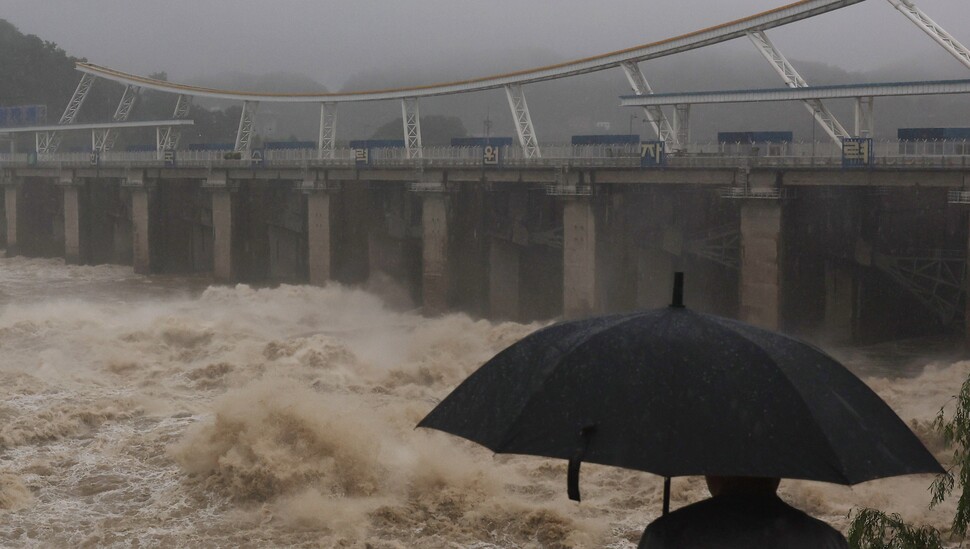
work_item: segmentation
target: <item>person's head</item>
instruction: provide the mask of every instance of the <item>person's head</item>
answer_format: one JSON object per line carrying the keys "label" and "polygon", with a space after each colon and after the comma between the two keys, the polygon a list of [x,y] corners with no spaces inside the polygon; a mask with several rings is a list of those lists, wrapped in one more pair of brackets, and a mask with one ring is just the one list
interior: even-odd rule
{"label": "person's head", "polygon": [[770,495],[775,493],[780,483],[780,478],[741,477],[719,476],[706,476],[707,486],[712,496],[744,494],[745,495]]}

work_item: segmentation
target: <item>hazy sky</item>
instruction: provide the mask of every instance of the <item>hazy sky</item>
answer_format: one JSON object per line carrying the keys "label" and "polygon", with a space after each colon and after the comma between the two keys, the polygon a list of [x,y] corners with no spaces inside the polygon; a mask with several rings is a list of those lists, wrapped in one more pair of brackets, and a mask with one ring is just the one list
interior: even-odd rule
{"label": "hazy sky", "polygon": [[[335,90],[356,73],[391,67],[425,70],[441,64],[454,65],[456,75],[475,76],[477,66],[520,68],[524,62],[515,59],[516,49],[545,50],[564,60],[647,43],[779,6],[788,0],[309,0],[0,0],[0,15],[24,31],[58,43],[71,54],[88,58],[91,62],[141,74],[164,70],[175,81],[191,81],[207,74],[233,71],[264,73],[283,70],[303,73]],[[919,63],[926,58],[945,59],[948,55],[884,0],[868,0],[861,4],[768,33],[789,58],[824,62],[854,71],[901,62]],[[970,0],[917,0],[920,6],[964,43],[970,44]],[[969,72],[954,60],[942,77],[966,78]],[[717,49],[754,48],[745,41],[736,41]]]}

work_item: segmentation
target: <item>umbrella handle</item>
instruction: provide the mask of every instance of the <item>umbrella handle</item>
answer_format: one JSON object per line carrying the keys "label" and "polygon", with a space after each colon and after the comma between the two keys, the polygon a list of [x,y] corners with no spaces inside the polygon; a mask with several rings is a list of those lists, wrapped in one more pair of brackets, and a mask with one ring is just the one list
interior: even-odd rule
{"label": "umbrella handle", "polygon": [[671,477],[664,477],[664,488],[663,501],[662,514],[666,516],[669,512],[670,503],[671,485]]}
{"label": "umbrella handle", "polygon": [[569,461],[567,472],[567,494],[570,500],[580,502],[579,479],[580,468],[582,460],[589,446],[590,440],[596,431],[596,424],[591,424],[583,427],[580,431],[580,436],[582,443],[581,447]]}
{"label": "umbrella handle", "polygon": [[577,502],[581,502],[579,487],[579,475],[581,463],[582,462],[581,457],[577,456],[570,459],[568,463],[567,476],[567,494],[569,499]]}

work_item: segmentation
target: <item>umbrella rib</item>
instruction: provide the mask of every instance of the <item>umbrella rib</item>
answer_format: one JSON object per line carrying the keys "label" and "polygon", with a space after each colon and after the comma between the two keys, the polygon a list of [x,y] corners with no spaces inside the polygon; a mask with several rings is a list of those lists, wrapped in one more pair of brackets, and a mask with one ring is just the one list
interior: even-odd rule
{"label": "umbrella rib", "polygon": [[[569,348],[566,352],[562,352],[551,368],[548,368],[547,372],[543,379],[543,383],[539,385],[540,388],[544,386],[549,377],[555,373],[568,355],[578,349],[586,345],[593,339],[605,332],[626,324],[645,316],[648,313],[633,313],[628,316],[619,322],[609,324],[602,327]],[[519,413],[506,431],[506,435],[497,446],[499,448],[505,447],[516,434],[523,418],[528,416],[527,412],[533,404],[534,400],[540,391],[536,391],[531,394],[521,408]],[[579,435],[580,429],[584,426],[577,426],[577,436]],[[566,459],[566,456],[559,456]]]}
{"label": "umbrella rib", "polygon": [[[851,482],[844,473],[844,464],[834,447],[832,442],[824,430],[816,427],[814,428],[821,436],[830,454],[839,466],[836,470],[837,475],[841,478],[844,484],[851,485]],[[778,361],[770,354],[765,351],[760,344],[738,331],[732,329],[730,332],[750,343],[760,352],[769,358],[773,363],[777,365]],[[793,390],[795,394],[802,395],[797,386],[788,376],[788,373],[782,368],[775,368],[779,372],[787,385]],[[814,411],[800,398],[798,404],[806,409],[810,417],[816,418]],[[783,334],[776,334],[797,342],[803,344],[800,340],[796,340]]]}

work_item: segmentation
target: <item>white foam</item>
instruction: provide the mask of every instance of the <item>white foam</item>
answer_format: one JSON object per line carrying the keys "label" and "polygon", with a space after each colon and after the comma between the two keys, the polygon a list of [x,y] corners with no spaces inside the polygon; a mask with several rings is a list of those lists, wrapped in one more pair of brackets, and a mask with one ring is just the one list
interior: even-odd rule
{"label": "white foam", "polygon": [[[404,547],[634,547],[644,525],[660,513],[661,479],[648,474],[590,465],[583,468],[584,503],[576,506],[565,497],[565,463],[537,458],[498,456],[468,442],[439,433],[413,429],[414,424],[480,363],[539,325],[493,324],[456,314],[432,320],[388,309],[375,295],[338,286],[259,289],[242,286],[193,290],[196,280],[144,279],[121,267],[73,267],[54,260],[0,259],[0,350],[0,545],[129,546],[133,540],[153,546],[294,545]],[[927,477],[872,482],[852,489],[814,483],[783,483],[785,498],[844,529],[847,509],[872,504],[920,522],[945,528],[952,513],[952,503],[928,512]],[[868,381],[907,421],[928,422],[970,372],[970,363],[932,364],[914,379]],[[700,479],[674,479],[675,508],[706,496]]]}

